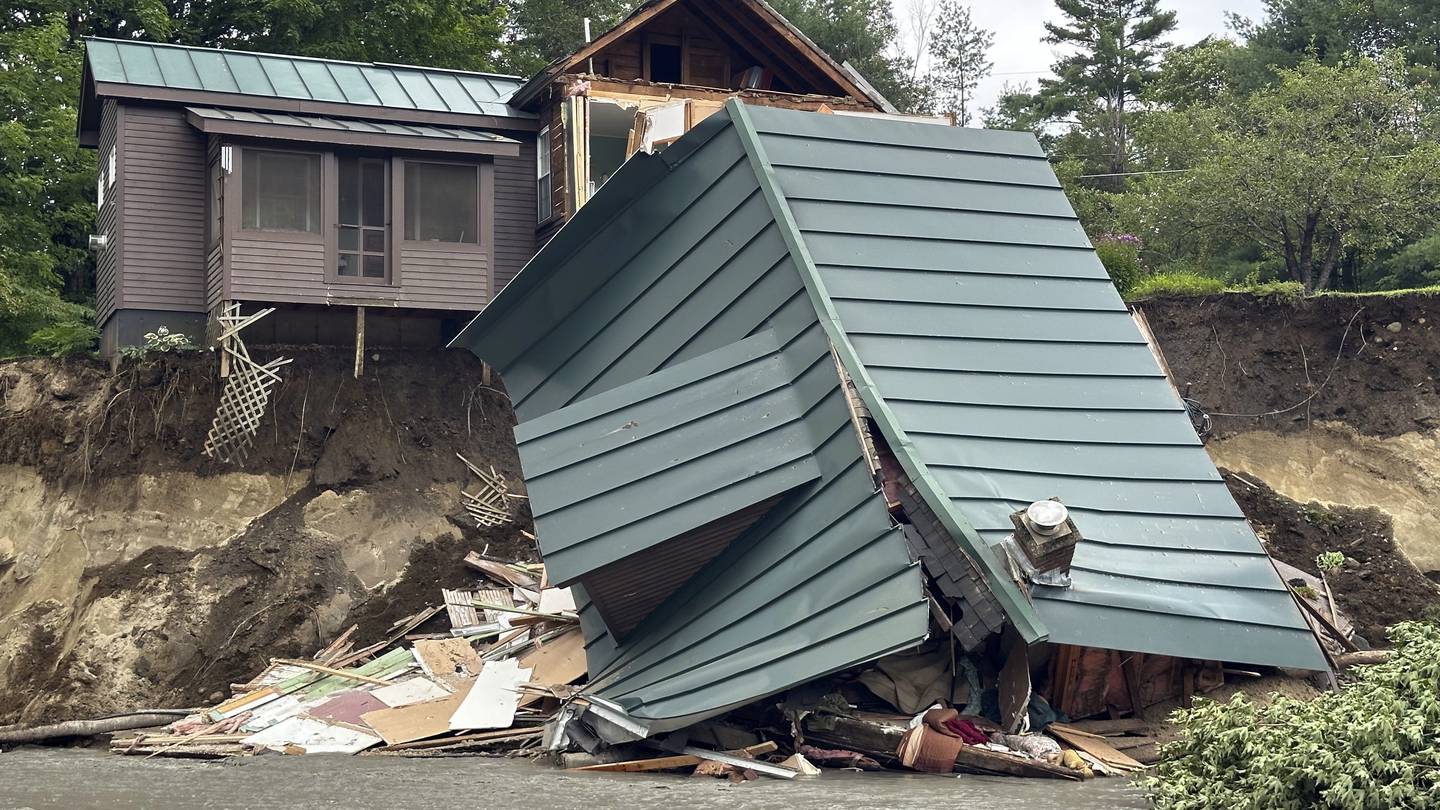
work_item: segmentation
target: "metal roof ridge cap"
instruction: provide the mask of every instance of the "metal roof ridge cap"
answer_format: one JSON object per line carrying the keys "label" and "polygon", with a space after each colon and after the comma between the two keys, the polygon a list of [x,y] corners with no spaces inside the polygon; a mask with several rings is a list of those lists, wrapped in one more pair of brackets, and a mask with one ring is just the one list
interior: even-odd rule
{"label": "metal roof ridge cap", "polygon": [[952,506],[950,501],[924,464],[916,458],[911,441],[885,400],[881,397],[852,344],[825,288],[787,202],[779,187],[764,147],[743,103],[732,97],[725,104],[780,232],[799,271],[817,317],[855,384],[857,391],[896,452],[896,456],[915,486],[932,506],[948,530],[969,543],[997,597],[1007,609],[1008,616],[1027,643],[1044,641],[1049,633],[1031,602],[1018,588],[978,534]]}

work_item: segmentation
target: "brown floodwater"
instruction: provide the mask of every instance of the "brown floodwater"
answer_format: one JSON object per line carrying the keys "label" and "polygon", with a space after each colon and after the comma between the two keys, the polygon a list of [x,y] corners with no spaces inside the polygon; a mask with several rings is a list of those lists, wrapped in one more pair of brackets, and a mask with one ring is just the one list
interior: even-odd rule
{"label": "brown floodwater", "polygon": [[893,808],[946,808],[956,810],[988,808],[1145,808],[1148,802],[1122,779],[1103,779],[1082,783],[963,775],[951,778],[918,774],[827,771],[820,776],[785,782],[769,779],[735,785],[721,780],[670,775],[568,773],[523,760],[479,758],[407,759],[389,757],[267,756],[221,762],[208,762],[114,756],[92,750],[30,748],[0,754],[0,810],[24,808],[198,810],[242,808],[484,808],[488,810],[544,810],[659,807],[692,808],[827,810],[879,810]]}

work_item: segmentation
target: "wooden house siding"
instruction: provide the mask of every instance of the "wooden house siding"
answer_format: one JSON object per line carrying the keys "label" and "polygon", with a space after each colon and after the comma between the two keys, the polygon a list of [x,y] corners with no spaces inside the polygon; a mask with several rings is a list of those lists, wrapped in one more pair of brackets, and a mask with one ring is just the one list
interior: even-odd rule
{"label": "wooden house siding", "polygon": [[116,187],[121,203],[120,231],[126,247],[120,281],[124,308],[202,312],[206,304],[205,193],[206,144],[203,137],[187,124],[182,109],[133,105],[125,105],[119,117],[123,172]]}
{"label": "wooden house siding", "polygon": [[[97,233],[109,236],[109,245],[96,255],[96,319],[102,326],[121,305],[121,285],[118,274],[122,261],[123,234],[118,226],[120,201],[118,192],[122,185],[118,176],[113,184],[107,184],[104,203],[97,209]],[[123,155],[117,153],[119,105],[113,100],[106,100],[103,106],[98,146],[98,159],[100,171],[107,171],[109,158],[112,153],[117,154],[117,175]]]}
{"label": "wooden house siding", "polygon": [[496,157],[494,163],[494,201],[494,250],[495,268],[493,293],[498,293],[520,270],[536,252],[536,139],[527,133],[514,136],[521,140],[520,154],[516,157]]}

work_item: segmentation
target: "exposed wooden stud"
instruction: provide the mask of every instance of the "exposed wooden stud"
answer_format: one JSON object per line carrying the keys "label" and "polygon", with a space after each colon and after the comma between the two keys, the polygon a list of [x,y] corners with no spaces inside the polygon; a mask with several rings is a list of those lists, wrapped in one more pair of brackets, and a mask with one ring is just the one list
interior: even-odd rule
{"label": "exposed wooden stud", "polygon": [[366,308],[362,306],[356,306],[356,342],[355,355],[354,376],[357,380],[362,377],[364,369],[365,337],[365,320]]}

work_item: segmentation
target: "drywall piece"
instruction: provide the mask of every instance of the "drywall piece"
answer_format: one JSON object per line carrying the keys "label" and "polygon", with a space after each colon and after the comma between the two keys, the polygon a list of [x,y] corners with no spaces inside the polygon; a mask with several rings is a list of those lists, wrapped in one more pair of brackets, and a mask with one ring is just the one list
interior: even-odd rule
{"label": "drywall piece", "polygon": [[354,728],[305,717],[292,717],[258,733],[245,738],[242,744],[279,751],[283,751],[289,746],[299,747],[307,754],[334,753],[353,754],[381,743],[381,738]]}
{"label": "drywall piece", "polygon": [[577,610],[573,594],[569,588],[546,588],[539,593],[538,611],[542,613],[558,614],[565,613],[575,614]]}
{"label": "drywall piece", "polygon": [[299,698],[291,695],[286,695],[270,702],[254,710],[252,716],[239,729],[245,732],[252,733],[261,731],[300,713],[304,708]]}
{"label": "drywall piece", "polygon": [[527,667],[521,667],[519,661],[510,658],[486,663],[459,707],[450,718],[449,730],[463,730],[507,728],[512,726],[520,695],[518,686],[529,681],[532,670]]}
{"label": "drywall piece", "polygon": [[415,677],[402,682],[374,690],[373,695],[388,707],[397,708],[427,701],[439,699],[451,696],[449,690],[426,677]]}

